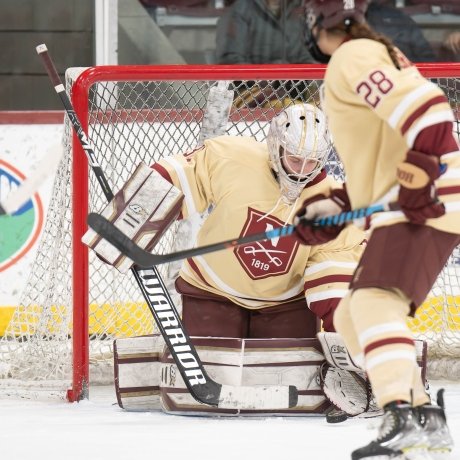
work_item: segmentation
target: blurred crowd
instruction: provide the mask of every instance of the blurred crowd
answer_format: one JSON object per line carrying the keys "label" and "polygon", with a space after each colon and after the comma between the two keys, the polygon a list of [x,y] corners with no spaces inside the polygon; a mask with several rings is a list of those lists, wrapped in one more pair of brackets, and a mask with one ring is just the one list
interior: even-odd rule
{"label": "blurred crowd", "polygon": [[[234,0],[219,20],[217,26],[216,49],[217,62],[226,64],[247,63],[308,63],[313,61],[305,45],[305,20],[302,0]],[[447,27],[441,41],[430,42],[417,22],[402,8],[396,7],[395,2],[386,0],[370,0],[367,12],[367,20],[374,30],[391,38],[396,46],[413,62],[460,61],[460,31],[452,31]],[[432,4],[417,1],[412,3],[416,4],[416,9],[412,8],[413,13],[436,12],[442,14],[441,6],[434,10]],[[460,26],[460,1],[445,2],[450,8],[445,7],[446,14],[457,14]],[[405,2],[408,12],[410,9],[409,2]],[[424,4],[427,8],[423,9]]]}
{"label": "blurred crowd", "polygon": [[[147,7],[151,9],[162,7],[170,13],[187,14],[196,17],[214,15],[218,17],[216,32],[215,62],[220,64],[305,63],[315,62],[305,44],[307,31],[304,9],[305,0],[140,0]],[[460,61],[460,0],[370,0],[366,17],[373,29],[391,38],[397,47],[413,62]]]}

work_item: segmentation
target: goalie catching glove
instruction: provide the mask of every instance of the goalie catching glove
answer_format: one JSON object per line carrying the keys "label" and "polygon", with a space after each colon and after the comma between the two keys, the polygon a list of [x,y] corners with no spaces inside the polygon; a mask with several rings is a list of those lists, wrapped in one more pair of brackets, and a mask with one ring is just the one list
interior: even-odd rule
{"label": "goalie catching glove", "polygon": [[[317,336],[322,347],[325,359],[320,372],[320,379],[321,387],[325,395],[334,405],[337,409],[332,415],[327,417],[328,422],[333,423],[343,421],[350,417],[374,417],[383,413],[376,403],[367,374],[362,368],[358,366],[349,353],[343,339],[337,332],[319,332]],[[415,340],[417,359],[423,381],[426,375],[426,369],[427,343],[421,340]]]}
{"label": "goalie catching glove", "polygon": [[412,150],[408,153],[405,161],[398,166],[397,171],[397,177],[400,184],[399,196],[398,200],[402,210],[409,221],[415,224],[424,224],[427,219],[439,217],[445,214],[445,208],[443,203],[438,200],[434,181],[439,178],[442,172],[440,165],[439,158],[435,156]]}
{"label": "goalie catching glove", "polygon": [[334,423],[345,420],[350,416],[372,417],[380,415],[382,411],[377,405],[371,389],[370,383],[364,370],[357,366],[351,357],[340,335],[332,332],[319,332],[317,336],[321,344],[326,361],[323,363],[320,374],[320,379],[321,387],[325,395],[334,405],[338,410],[331,416],[327,417],[327,422]]}
{"label": "goalie catching glove", "polygon": [[313,226],[309,221],[320,218],[334,215],[342,212],[351,210],[351,206],[349,200],[345,187],[338,189],[334,189],[328,197],[322,194],[316,195],[304,201],[294,220],[295,228],[294,236],[301,244],[313,246],[326,243],[336,238],[343,229],[345,225],[324,226]]}

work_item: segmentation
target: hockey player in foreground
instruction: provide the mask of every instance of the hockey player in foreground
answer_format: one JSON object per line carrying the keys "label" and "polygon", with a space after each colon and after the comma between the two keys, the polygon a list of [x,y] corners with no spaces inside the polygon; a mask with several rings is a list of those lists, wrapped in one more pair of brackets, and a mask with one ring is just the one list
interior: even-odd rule
{"label": "hockey player in foreground", "polygon": [[[353,208],[376,202],[398,200],[403,211],[372,217],[372,233],[351,283],[350,291],[340,304],[334,315],[334,325],[343,338],[354,360],[362,363],[369,377],[377,402],[385,411],[378,439],[352,453],[352,459],[437,458],[451,451],[453,442],[447,426],[442,399],[442,393],[438,394],[438,405],[431,404],[423,386],[415,359],[414,341],[405,321],[424,300],[452,251],[460,242],[460,159],[459,144],[452,134],[454,117],[445,95],[436,85],[424,79],[417,70],[385,37],[378,36],[365,24],[364,15],[367,1],[312,0],[307,3],[307,15],[311,32],[311,44],[318,57],[329,61],[324,84],[323,105],[338,154],[344,165],[348,195]],[[314,207],[307,205],[299,214],[309,219],[338,212],[338,208],[332,200],[325,200]],[[310,245],[324,242],[324,232],[304,226],[304,242]]]}

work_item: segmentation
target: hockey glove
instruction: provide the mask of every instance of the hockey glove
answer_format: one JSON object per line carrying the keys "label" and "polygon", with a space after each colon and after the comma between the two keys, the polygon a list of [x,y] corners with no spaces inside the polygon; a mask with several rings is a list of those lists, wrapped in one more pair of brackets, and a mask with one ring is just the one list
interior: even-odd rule
{"label": "hockey glove", "polygon": [[400,188],[398,200],[402,210],[409,221],[415,224],[424,224],[427,219],[440,217],[445,214],[445,207],[438,199],[434,182],[440,175],[440,167],[439,158],[435,156],[411,150],[408,153],[405,161],[398,166],[397,171],[397,177],[400,184]]}
{"label": "hockey glove", "polygon": [[316,227],[311,225],[308,221],[337,214],[351,209],[349,199],[346,191],[343,187],[342,189],[334,189],[328,198],[322,194],[316,195],[304,201],[303,205],[297,213],[294,222],[295,226],[296,224],[294,235],[299,242],[305,245],[318,245],[326,243],[336,238],[344,227],[344,225]]}

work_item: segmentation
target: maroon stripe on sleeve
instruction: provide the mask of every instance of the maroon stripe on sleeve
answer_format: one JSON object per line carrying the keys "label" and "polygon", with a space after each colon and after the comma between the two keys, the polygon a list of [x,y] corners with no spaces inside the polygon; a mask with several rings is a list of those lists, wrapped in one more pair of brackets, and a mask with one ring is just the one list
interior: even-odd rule
{"label": "maroon stripe on sleeve", "polygon": [[366,346],[364,350],[364,354],[367,354],[375,349],[383,347],[387,345],[402,344],[410,345],[415,347],[415,343],[414,343],[413,339],[401,337],[396,337],[392,338],[389,338],[380,340],[373,342]]}
{"label": "maroon stripe on sleeve", "polygon": [[327,332],[335,332],[333,322],[333,318],[334,312],[338,305],[341,299],[337,298],[330,298],[311,302],[308,306],[311,311],[318,317],[321,318],[322,322],[323,329]]}
{"label": "maroon stripe on sleeve", "polygon": [[453,134],[453,123],[449,121],[439,123],[425,128],[418,134],[414,142],[413,149],[414,150],[436,156],[441,156],[445,154],[454,152],[459,150],[459,146]]}
{"label": "maroon stripe on sleeve", "polygon": [[170,175],[166,169],[161,165],[159,163],[155,163],[150,166],[150,167],[159,173],[163,178],[169,182],[174,185],[173,180],[172,180]]}
{"label": "maroon stripe on sleeve", "polygon": [[193,270],[204,283],[208,286],[210,286],[201,273],[199,269],[192,258],[188,258],[187,261]]}
{"label": "maroon stripe on sleeve", "polygon": [[458,186],[454,186],[440,187],[436,189],[437,193],[439,196],[444,195],[456,194],[459,193],[460,195],[460,185]]}
{"label": "maroon stripe on sleeve", "polygon": [[400,132],[404,135],[418,118],[428,110],[432,106],[441,103],[447,103],[447,99],[444,95],[440,95],[431,99],[426,102],[412,113],[406,120],[403,125]]}
{"label": "maroon stripe on sleeve", "polygon": [[304,283],[304,288],[306,291],[315,287],[328,284],[331,283],[339,282],[343,282],[350,283],[352,279],[352,275],[328,275],[330,276],[325,276],[320,278],[308,281]]}
{"label": "maroon stripe on sleeve", "polygon": [[204,149],[206,147],[203,145],[202,145],[195,147],[193,150],[187,153],[184,153],[184,157],[186,157],[188,161],[188,158],[190,156],[191,156],[197,152]]}

